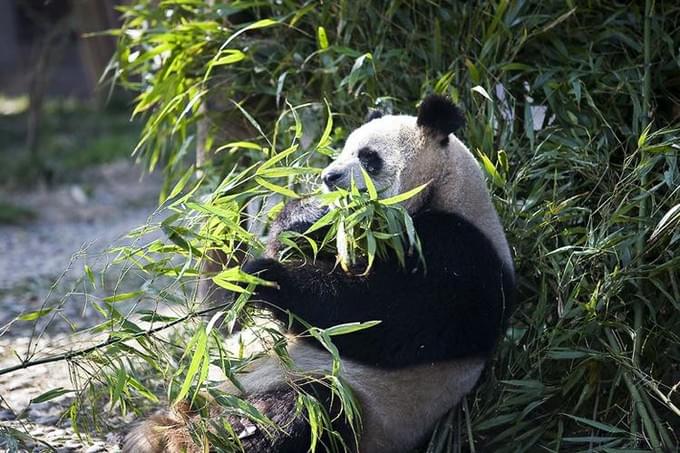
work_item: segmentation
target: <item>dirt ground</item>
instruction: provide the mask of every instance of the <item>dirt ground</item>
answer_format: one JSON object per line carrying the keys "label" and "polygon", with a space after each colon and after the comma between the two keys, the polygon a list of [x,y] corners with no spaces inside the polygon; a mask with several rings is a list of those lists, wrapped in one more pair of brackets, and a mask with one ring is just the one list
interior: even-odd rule
{"label": "dirt ground", "polygon": [[[31,209],[36,215],[34,221],[18,225],[0,225],[0,369],[19,363],[19,359],[29,348],[43,354],[71,349],[76,345],[81,348],[84,340],[72,332],[95,323],[96,313],[83,302],[81,294],[73,291],[74,283],[82,278],[84,264],[96,269],[106,264],[101,251],[122,238],[128,231],[147,222],[155,207],[160,182],[158,177],[146,175],[141,179],[141,171],[125,161],[88,170],[79,184],[18,193],[2,193],[3,200]],[[42,403],[28,405],[31,399],[55,387],[70,387],[69,371],[65,363],[61,362],[0,375],[0,443],[3,439],[3,430],[13,429],[28,433],[40,440],[27,451],[49,451],[48,444],[59,452],[94,452],[117,451],[121,433],[113,432],[79,437],[74,433],[69,421],[62,418],[61,413],[70,400],[68,395]],[[45,301],[60,298],[63,302],[49,325],[44,329],[46,322],[38,325],[39,339],[29,342],[34,328],[32,322],[12,322],[17,314],[40,309]],[[0,451],[13,451],[12,445],[0,444]],[[118,424],[123,427],[127,420],[120,419]]]}

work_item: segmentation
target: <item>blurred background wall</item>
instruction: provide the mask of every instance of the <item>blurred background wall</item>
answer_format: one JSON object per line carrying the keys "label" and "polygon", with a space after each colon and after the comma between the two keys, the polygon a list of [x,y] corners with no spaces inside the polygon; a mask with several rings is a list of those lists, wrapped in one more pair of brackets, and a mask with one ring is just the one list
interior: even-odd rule
{"label": "blurred background wall", "polygon": [[117,25],[117,15],[114,8],[115,2],[108,0],[0,0],[0,78],[0,85],[4,94],[11,95],[41,91],[48,95],[74,96],[87,99],[95,94],[97,83],[115,49],[115,40],[109,36],[85,37],[89,34],[113,28]]}
{"label": "blurred background wall", "polygon": [[14,206],[26,204],[14,192],[82,182],[85,169],[128,159],[138,137],[139,127],[130,117],[130,94],[118,89],[112,89],[111,80],[102,79],[116,47],[116,38],[106,33],[120,26],[120,12],[115,8],[125,0],[0,0],[0,224],[15,221],[15,209],[6,209],[8,205]]}

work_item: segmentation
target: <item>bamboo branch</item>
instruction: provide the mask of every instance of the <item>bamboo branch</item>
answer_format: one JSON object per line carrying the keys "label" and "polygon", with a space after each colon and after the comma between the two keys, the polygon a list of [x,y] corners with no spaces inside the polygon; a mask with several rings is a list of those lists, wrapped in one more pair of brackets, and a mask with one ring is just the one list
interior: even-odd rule
{"label": "bamboo branch", "polygon": [[[641,131],[645,131],[650,122],[649,114],[651,106],[651,73],[650,69],[651,61],[651,16],[653,5],[653,0],[645,0],[645,4],[643,28],[643,58],[644,62],[643,73],[642,108]],[[633,306],[633,328],[635,333],[631,360],[634,367],[638,367],[642,338],[642,325],[644,305],[643,300],[643,288],[638,288],[638,297]],[[648,200],[644,192],[647,184],[647,174],[644,170],[640,177],[640,185],[641,195],[638,216],[638,227],[641,231],[637,239],[636,248],[637,256],[642,259],[645,249],[645,221],[649,215]],[[631,430],[635,433],[639,431],[637,411],[631,406]],[[646,153],[640,149],[640,168],[645,164]],[[627,378],[626,383],[630,380],[630,376],[626,376],[624,372],[624,378]]]}
{"label": "bamboo branch", "polygon": [[[632,403],[632,410],[640,416],[646,432],[649,437],[650,442],[654,451],[661,451],[661,445],[653,422],[645,406],[639,391],[634,382],[628,370],[624,369],[622,372],[622,377],[631,397]],[[613,353],[618,354],[622,354],[613,333],[609,329],[605,329],[606,335]],[[637,366],[633,363],[633,367]]]}
{"label": "bamboo branch", "polygon": [[203,310],[192,312],[180,318],[174,320],[168,323],[146,331],[138,332],[126,338],[111,338],[98,344],[92,346],[81,350],[71,351],[65,353],[34,360],[29,360],[7,368],[0,369],[0,376],[11,373],[18,370],[31,368],[40,365],[61,361],[68,361],[78,357],[81,357],[93,352],[107,347],[113,345],[142,337],[148,337],[188,320],[228,307],[233,302],[229,302],[207,308]]}

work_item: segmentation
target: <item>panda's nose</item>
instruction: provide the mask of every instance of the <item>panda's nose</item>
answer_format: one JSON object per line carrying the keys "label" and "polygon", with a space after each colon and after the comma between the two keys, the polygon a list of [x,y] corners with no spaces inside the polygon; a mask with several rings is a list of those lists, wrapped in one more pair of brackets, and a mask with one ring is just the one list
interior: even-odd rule
{"label": "panda's nose", "polygon": [[343,176],[343,172],[333,171],[327,171],[329,172],[325,172],[325,173],[322,177],[324,183],[327,187],[332,188],[339,179]]}

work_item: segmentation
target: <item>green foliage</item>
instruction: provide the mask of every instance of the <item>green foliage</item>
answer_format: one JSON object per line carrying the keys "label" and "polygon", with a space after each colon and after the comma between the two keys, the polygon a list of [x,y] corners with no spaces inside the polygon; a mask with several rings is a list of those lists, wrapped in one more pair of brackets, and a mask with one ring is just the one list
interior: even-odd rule
{"label": "green foliage", "polygon": [[[421,247],[411,218],[407,212],[399,203],[414,196],[426,186],[421,186],[404,193],[388,198],[380,199],[368,174],[362,169],[367,186],[367,192],[360,192],[353,184],[350,190],[339,189],[333,192],[317,196],[321,201],[331,207],[330,211],[310,227],[308,231],[301,235],[293,232],[285,232],[280,235],[280,241],[304,255],[310,255],[290,239],[301,236],[310,244],[315,258],[319,250],[334,251],[341,266],[346,272],[357,273],[359,264],[365,266],[362,275],[368,274],[376,257],[387,259],[389,254],[393,254],[404,267],[406,254],[418,254],[422,257]],[[327,231],[321,243],[317,244],[308,234],[326,227]]]}
{"label": "green foliage", "polygon": [[[253,313],[246,302],[254,280],[236,269],[246,255],[260,253],[263,245],[249,227],[265,224],[280,199],[310,192],[316,172],[370,105],[409,114],[425,92],[446,93],[465,107],[468,123],[461,137],[480,158],[511,244],[519,278],[518,308],[479,389],[439,423],[426,450],[431,453],[466,451],[671,451],[678,445],[680,336],[680,263],[678,142],[680,7],[673,2],[540,1],[456,2],[233,2],[228,4],[172,0],[141,0],[125,9],[125,22],[119,33],[119,55],[110,73],[138,93],[135,112],[146,119],[139,151],[151,168],[162,163],[169,176],[165,207],[174,213],[157,226],[167,237],[119,249],[119,261],[132,264],[148,281],[141,294],[130,294],[149,328],[120,311],[128,301],[101,300],[98,306],[108,319],[97,329],[118,340],[90,353],[119,408],[137,410],[140,399],[152,399],[151,382],[166,382],[172,399],[211,387],[205,372],[206,359],[234,381],[249,358],[243,341],[235,350],[199,317],[208,312],[228,325],[238,319],[248,325]],[[213,277],[219,285],[242,294],[232,306],[202,308],[192,296],[201,258],[210,260],[210,250],[219,250],[235,260]],[[370,254],[370,233],[398,212],[387,209],[352,231],[346,242]],[[202,168],[197,180],[188,153],[198,141],[206,148],[214,166]],[[336,392],[345,396],[347,419],[356,420],[350,390],[330,377]],[[281,335],[262,326],[275,352],[288,364]],[[147,331],[160,326],[186,326],[161,342]],[[379,204],[355,195],[345,206],[365,212]],[[225,406],[258,419],[255,409],[228,397]],[[346,231],[352,214],[341,209],[329,224]],[[315,425],[324,418],[305,396],[300,398]],[[158,313],[157,306],[185,307],[189,315]],[[242,126],[241,135],[226,138],[218,132],[236,123]],[[199,341],[206,346],[199,359],[184,352]],[[311,330],[332,352],[331,334]],[[389,248],[392,235],[372,234]],[[390,232],[404,236],[407,219]],[[208,124],[207,138],[197,137],[197,130]],[[234,439],[225,426],[219,439]],[[131,234],[142,239],[146,229]]]}
{"label": "green foliage", "polygon": [[[154,10],[158,20],[146,32],[168,37],[181,27],[210,29],[210,39],[201,41],[201,52],[185,53],[180,46],[165,47],[168,60],[158,59],[159,69],[180,59],[192,68],[196,94],[219,89],[222,96],[248,108],[248,121],[267,125],[286,100],[294,104],[327,98],[337,112],[338,138],[357,124],[369,105],[409,112],[426,91],[444,92],[465,105],[468,118],[464,139],[478,155],[494,187],[495,199],[513,246],[520,283],[520,305],[494,364],[454,436],[449,428],[438,429],[429,451],[453,451],[462,448],[502,451],[639,448],[664,449],[676,445],[678,406],[671,376],[677,375],[679,314],[677,206],[680,202],[676,128],[678,36],[673,27],[680,18],[680,9],[671,3],[621,5],[608,2],[500,2],[477,3],[352,2],[252,4],[244,2],[210,8],[190,3],[165,2]],[[171,90],[166,70],[143,69],[164,80],[166,96],[188,96],[178,106],[158,99],[148,124],[177,129],[178,115],[191,105],[191,95]],[[150,40],[143,33],[137,40],[121,39],[124,48],[137,49]],[[237,33],[269,17],[270,29]],[[229,56],[220,72],[209,62]],[[124,62],[119,66],[125,78],[136,74]],[[169,21],[161,17],[169,8],[176,12]],[[151,88],[143,88],[143,99],[152,99]],[[162,83],[154,79],[149,86],[159,90]],[[140,55],[154,52],[147,44]],[[545,106],[545,119],[535,113]]]}

